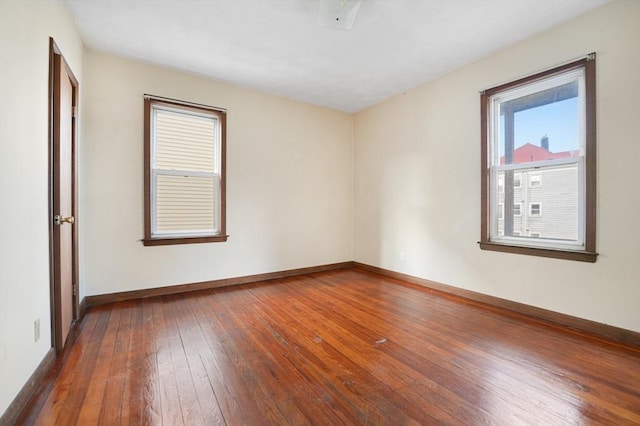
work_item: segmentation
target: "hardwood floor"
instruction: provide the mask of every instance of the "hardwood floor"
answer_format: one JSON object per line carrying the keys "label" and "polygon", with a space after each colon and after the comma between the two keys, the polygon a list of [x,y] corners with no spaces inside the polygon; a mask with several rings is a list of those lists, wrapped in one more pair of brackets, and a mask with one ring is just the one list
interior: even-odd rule
{"label": "hardwood floor", "polygon": [[357,424],[541,424],[640,424],[640,351],[553,327],[524,317],[446,296],[433,291],[357,270],[341,270],[307,275],[262,283],[118,303],[91,308],[41,390],[21,416],[19,424],[64,425],[162,424],[166,425]]}

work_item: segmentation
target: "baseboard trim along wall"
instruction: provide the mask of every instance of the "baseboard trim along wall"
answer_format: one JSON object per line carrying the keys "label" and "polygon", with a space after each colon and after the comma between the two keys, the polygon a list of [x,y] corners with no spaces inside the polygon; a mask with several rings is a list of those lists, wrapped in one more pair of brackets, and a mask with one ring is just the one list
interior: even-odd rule
{"label": "baseboard trim along wall", "polygon": [[633,331],[581,318],[544,309],[472,291],[389,270],[353,261],[354,268],[428,288],[433,291],[446,295],[451,296],[468,303],[478,303],[495,309],[503,313],[512,313],[546,323],[551,326],[560,327],[567,330],[584,334],[629,346],[640,348],[640,333]]}
{"label": "baseboard trim along wall", "polygon": [[288,270],[245,276],[193,283],[122,292],[85,297],[81,304],[88,308],[92,306],[108,303],[128,300],[159,296],[195,291],[244,284],[296,276],[340,269],[348,269],[353,267],[353,261],[345,262]]}
{"label": "baseboard trim along wall", "polygon": [[51,369],[56,359],[56,354],[54,348],[50,348],[31,376],[13,400],[4,413],[0,418],[0,426],[5,426],[14,425],[36,391],[41,385],[44,379]]}
{"label": "baseboard trim along wall", "polygon": [[87,309],[87,302],[86,297],[83,297],[79,304],[78,309],[78,317],[76,321],[79,322],[83,317]]}

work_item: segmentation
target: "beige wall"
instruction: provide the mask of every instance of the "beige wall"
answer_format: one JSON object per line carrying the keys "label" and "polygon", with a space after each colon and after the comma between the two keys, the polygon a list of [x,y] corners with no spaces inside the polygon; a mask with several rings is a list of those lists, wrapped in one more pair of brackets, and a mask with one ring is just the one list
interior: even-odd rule
{"label": "beige wall", "polygon": [[[71,16],[57,1],[35,2],[0,0],[0,200],[0,414],[5,410],[51,346],[50,326],[47,212],[47,108],[48,36],[54,36],[80,82],[81,101],[80,176],[80,296],[99,294],[238,276],[351,260],[355,260],[476,291],[630,329],[640,332],[640,187],[635,164],[640,155],[640,51],[640,1],[618,1],[353,116],[95,52],[84,50]],[[598,263],[590,264],[480,251],[476,243],[479,236],[479,90],[549,67],[592,51],[598,52]],[[148,93],[228,108],[228,243],[176,246],[142,247],[142,95]],[[33,342],[33,320],[41,319],[41,339]]]}
{"label": "beige wall", "polygon": [[[637,162],[640,157],[640,1],[620,1],[612,3],[565,24],[357,114],[355,118],[355,174],[354,260],[452,285],[640,332],[640,184]],[[599,259],[593,264],[483,251],[478,248],[480,228],[480,146],[479,91],[555,65],[597,51],[598,201],[597,231]]]}
{"label": "beige wall", "polygon": [[[353,117],[348,114],[312,106],[105,54],[87,51],[85,57],[83,189],[81,195],[83,249],[82,296],[204,281],[352,260],[352,143]],[[227,229],[230,239],[225,243],[144,247],[140,241],[143,235],[143,97],[145,93],[227,108]]]}
{"label": "beige wall", "polygon": [[[0,415],[4,412],[51,346],[50,321],[48,245],[48,89],[49,37],[53,36],[79,81],[82,90],[82,63],[83,47],[74,22],[67,9],[56,1],[41,2],[0,0],[0,135],[0,408]],[[34,322],[40,318],[41,338],[34,343]]]}

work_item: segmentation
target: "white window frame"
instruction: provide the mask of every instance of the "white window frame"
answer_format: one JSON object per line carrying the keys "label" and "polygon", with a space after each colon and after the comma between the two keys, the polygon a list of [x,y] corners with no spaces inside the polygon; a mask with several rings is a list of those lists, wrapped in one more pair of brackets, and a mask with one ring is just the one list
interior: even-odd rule
{"label": "white window frame", "polygon": [[[539,172],[535,174],[529,174],[529,187],[532,188],[538,188],[542,186],[542,176]],[[536,183],[535,185],[533,184]]]}
{"label": "white window frame", "polygon": [[513,180],[514,184],[514,188],[521,188],[522,186],[523,173],[514,173],[514,178]]}
{"label": "white window frame", "polygon": [[[522,203],[514,203],[514,207],[513,205],[514,211],[514,217],[521,217],[522,215]],[[516,211],[516,206],[518,208],[518,212],[516,215],[515,209]],[[503,219],[504,217],[504,211],[503,213]]]}

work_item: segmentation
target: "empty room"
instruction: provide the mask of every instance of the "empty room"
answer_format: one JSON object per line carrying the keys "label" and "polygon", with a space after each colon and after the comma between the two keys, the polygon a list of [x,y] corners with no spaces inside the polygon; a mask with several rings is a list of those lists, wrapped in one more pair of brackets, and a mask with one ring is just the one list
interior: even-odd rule
{"label": "empty room", "polygon": [[0,425],[364,425],[437,424],[466,425],[640,424],[640,175],[640,0],[0,0]]}

